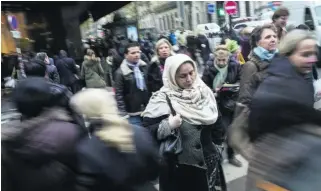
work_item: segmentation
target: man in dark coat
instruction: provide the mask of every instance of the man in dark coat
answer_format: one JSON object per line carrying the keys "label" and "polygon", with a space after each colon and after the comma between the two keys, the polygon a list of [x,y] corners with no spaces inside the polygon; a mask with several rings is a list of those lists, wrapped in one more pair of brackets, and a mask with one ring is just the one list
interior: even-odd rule
{"label": "man in dark coat", "polygon": [[141,119],[140,115],[144,110],[148,103],[149,97],[148,89],[146,84],[147,72],[147,65],[144,61],[140,59],[140,45],[137,43],[129,43],[125,49],[125,58],[115,73],[115,88],[116,98],[119,110],[122,113],[129,118],[130,123],[134,125],[141,125]]}
{"label": "man in dark coat", "polygon": [[67,57],[67,55],[66,51],[62,50],[60,52],[60,59],[57,61],[56,66],[60,76],[61,85],[62,84],[68,87],[74,93],[75,93],[80,90],[80,88],[78,82],[78,70],[77,66],[75,62],[72,58]]}

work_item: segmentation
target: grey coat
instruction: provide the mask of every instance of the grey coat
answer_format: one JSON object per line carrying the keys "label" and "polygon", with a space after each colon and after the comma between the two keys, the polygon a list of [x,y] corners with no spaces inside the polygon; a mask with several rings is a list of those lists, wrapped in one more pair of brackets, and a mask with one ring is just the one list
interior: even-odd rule
{"label": "grey coat", "polygon": [[[221,157],[219,149],[214,143],[213,137],[218,134],[215,124],[209,125],[200,125],[198,126],[183,122],[179,128],[182,142],[183,152],[175,158],[165,158],[166,163],[167,165],[160,171],[160,189],[163,191],[174,191],[178,190],[191,191],[210,191],[214,190],[214,185],[217,185],[221,187],[223,191],[226,189],[225,181],[220,164],[221,162]],[[143,125],[151,130],[152,134],[156,135],[158,140],[162,141],[171,134],[171,130],[169,126],[167,116],[163,116],[156,118],[143,118]]]}

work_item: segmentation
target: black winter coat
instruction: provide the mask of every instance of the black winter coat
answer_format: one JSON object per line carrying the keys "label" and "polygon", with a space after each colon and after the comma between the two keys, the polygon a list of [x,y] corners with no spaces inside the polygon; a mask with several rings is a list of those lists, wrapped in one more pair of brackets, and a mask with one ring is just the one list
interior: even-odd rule
{"label": "black winter coat", "polygon": [[162,75],[161,68],[160,70],[161,64],[163,67],[165,63],[165,59],[161,59],[157,57],[153,57],[155,58],[152,58],[151,64],[149,65],[147,75],[147,86],[150,93],[151,95],[153,92],[157,92],[163,86]]}
{"label": "black winter coat", "polygon": [[74,76],[79,74],[76,66],[76,62],[71,58],[65,57],[63,57],[57,61],[56,64],[57,69],[60,77],[60,83],[66,86],[70,86],[71,85],[77,81],[77,78]]}
{"label": "black winter coat", "polygon": [[[132,68],[130,68],[124,60],[120,67],[119,68],[116,72],[115,77],[115,93],[116,99],[118,106],[118,108],[121,113],[128,114],[139,115],[145,108],[148,103],[149,99],[149,95],[148,90],[141,91],[138,87],[137,89],[136,80]],[[141,60],[140,61],[140,69],[146,82],[147,70],[147,64]]]}
{"label": "black winter coat", "polygon": [[[231,59],[230,58],[228,65],[228,72],[227,77],[225,82],[229,84],[234,84],[240,80],[241,65]],[[218,70],[215,68],[214,63],[214,59],[212,58],[207,62],[206,67],[203,74],[202,79],[206,85],[212,89],[213,85],[213,81],[218,73]]]}
{"label": "black winter coat", "polygon": [[134,135],[134,142],[136,146],[136,151],[133,153],[122,153],[107,144],[94,135],[90,138],[85,139],[81,141],[78,147],[78,153],[79,161],[77,183],[76,185],[77,191],[156,191],[156,188],[149,181],[155,180],[157,178],[159,169],[159,160],[157,147],[150,134],[147,130],[133,125]]}
{"label": "black winter coat", "polygon": [[314,90],[310,74],[306,74],[310,77],[306,79],[303,75],[298,73],[294,67],[286,57],[282,57],[275,59],[268,69],[266,78],[264,80],[260,85],[253,97],[250,107],[251,110],[249,123],[250,133],[252,140],[267,132],[271,132],[295,125],[306,123],[311,123],[318,121],[320,126],[321,124],[320,113],[318,116],[313,108],[314,100]]}

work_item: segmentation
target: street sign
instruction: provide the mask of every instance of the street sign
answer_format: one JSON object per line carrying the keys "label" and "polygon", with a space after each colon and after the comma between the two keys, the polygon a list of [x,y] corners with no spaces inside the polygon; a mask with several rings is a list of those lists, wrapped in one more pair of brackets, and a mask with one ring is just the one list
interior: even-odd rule
{"label": "street sign", "polygon": [[12,15],[9,15],[8,18],[8,22],[12,30],[17,30],[18,28],[18,22],[16,16]]}
{"label": "street sign", "polygon": [[207,6],[208,14],[214,14],[215,12],[215,4],[211,3],[208,3]]}
{"label": "street sign", "polygon": [[225,11],[228,15],[232,15],[237,14],[238,10],[237,9],[237,3],[234,1],[227,1],[226,3],[225,1],[224,7]]}

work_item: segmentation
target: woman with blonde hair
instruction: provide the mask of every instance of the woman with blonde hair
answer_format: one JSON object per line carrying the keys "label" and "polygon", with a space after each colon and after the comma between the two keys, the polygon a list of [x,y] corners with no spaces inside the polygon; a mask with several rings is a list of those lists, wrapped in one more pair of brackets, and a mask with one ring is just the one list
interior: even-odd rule
{"label": "woman with blonde hair", "polygon": [[156,55],[151,59],[151,63],[148,69],[147,75],[147,84],[149,92],[152,93],[158,91],[163,85],[162,76],[164,68],[165,60],[170,56],[174,55],[173,49],[172,46],[168,40],[164,39],[161,39],[157,41],[156,46],[156,51],[155,49]]}
{"label": "woman with blonde hair", "polygon": [[[235,84],[240,80],[240,75],[241,65],[234,60],[230,58],[230,53],[225,45],[218,45],[214,53],[214,59],[209,60],[203,74],[202,79],[207,86],[214,92],[218,95],[219,91],[224,84]],[[228,99],[231,101],[235,102],[234,98],[237,98],[237,92],[234,96],[230,96],[227,98],[222,98],[224,96],[218,96],[220,100],[218,105],[221,113],[222,113],[221,121],[218,119],[218,123],[222,122],[220,126],[222,130],[226,130],[230,124],[233,117],[233,112],[227,111],[222,103],[227,102],[222,99]],[[227,152],[229,163],[235,165],[233,166],[241,167],[241,163],[235,156],[233,149],[227,143]]]}
{"label": "woman with blonde hair", "polygon": [[92,134],[86,139],[82,140],[79,144],[77,149],[79,161],[78,169],[77,188],[80,191],[101,191],[105,190],[116,191],[126,191],[136,186],[139,187],[149,181],[156,179],[158,172],[158,153],[152,138],[147,130],[129,124],[127,120],[119,116],[116,102],[111,93],[103,89],[87,89],[74,95],[69,104],[78,112],[84,115],[88,121]]}
{"label": "woman with blonde hair", "polygon": [[83,78],[85,80],[86,84],[86,88],[105,88],[106,86],[105,80],[104,79],[104,75],[105,77],[104,71],[101,65],[101,61],[99,57],[96,57],[94,50],[88,49],[84,58],[84,62],[82,63],[81,74],[81,78]]}
{"label": "woman with blonde hair", "polygon": [[250,108],[251,112],[249,116],[249,127],[248,131],[253,147],[250,159],[248,178],[248,190],[265,188],[267,184],[274,185],[281,187],[285,190],[297,191],[316,190],[320,190],[321,174],[320,162],[321,158],[320,148],[321,144],[321,112],[314,109],[314,90],[311,78],[312,65],[317,61],[317,50],[315,37],[309,31],[299,30],[293,30],[283,37],[279,45],[279,49],[280,57],[275,59],[268,68],[267,75],[263,82],[260,85],[253,97]]}

